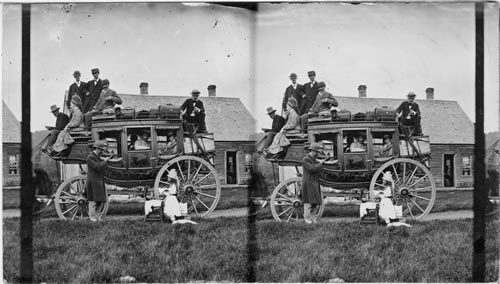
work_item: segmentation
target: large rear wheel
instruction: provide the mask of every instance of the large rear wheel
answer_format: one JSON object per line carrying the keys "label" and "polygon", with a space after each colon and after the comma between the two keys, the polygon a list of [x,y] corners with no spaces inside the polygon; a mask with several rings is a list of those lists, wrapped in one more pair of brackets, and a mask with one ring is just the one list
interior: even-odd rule
{"label": "large rear wheel", "polygon": [[159,198],[159,188],[168,186],[167,178],[168,172],[172,169],[176,169],[177,175],[180,185],[177,195],[179,202],[188,204],[188,213],[193,214],[197,217],[205,217],[214,211],[220,199],[221,193],[221,185],[215,168],[207,161],[201,158],[194,156],[180,156],[169,161],[161,168],[156,177],[154,184],[154,198]]}
{"label": "large rear wheel", "polygon": [[392,198],[394,205],[402,205],[403,217],[418,220],[424,218],[431,210],[436,198],[436,188],[434,179],[429,169],[423,164],[414,160],[406,158],[398,158],[389,161],[382,165],[375,173],[370,184],[370,199],[373,203],[378,192],[383,191],[384,187],[382,178],[385,172],[390,173],[394,183],[392,190]]}

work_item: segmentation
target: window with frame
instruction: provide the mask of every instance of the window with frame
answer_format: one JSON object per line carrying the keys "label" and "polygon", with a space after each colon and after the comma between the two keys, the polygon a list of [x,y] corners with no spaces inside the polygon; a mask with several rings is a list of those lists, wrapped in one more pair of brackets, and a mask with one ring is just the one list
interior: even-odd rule
{"label": "window with frame", "polygon": [[177,134],[176,130],[172,129],[156,129],[157,144],[158,154],[161,157],[159,158],[166,157],[177,154],[178,150],[177,139]]}
{"label": "window with frame", "polygon": [[318,134],[314,135],[315,139],[315,141],[323,144],[324,148],[323,153],[327,156],[328,160],[335,159],[337,159],[338,156],[337,151],[337,133],[320,133],[322,134]]}
{"label": "window with frame", "polygon": [[462,156],[462,175],[465,176],[471,176],[472,174],[472,156],[470,155],[466,155],[468,156]]}
{"label": "window with frame", "polygon": [[18,175],[18,155],[9,155],[9,175]]}
{"label": "window with frame", "polygon": [[108,152],[113,154],[117,157],[122,157],[121,132],[121,131],[114,130],[112,131],[107,131],[99,133],[99,138],[106,141],[108,145]]}
{"label": "window with frame", "polygon": [[392,141],[393,133],[389,132],[372,132],[372,140],[373,154],[374,158],[381,158],[392,157],[394,153],[393,149],[393,145]]}
{"label": "window with frame", "polygon": [[127,129],[127,138],[128,150],[136,151],[143,150],[150,150],[151,148],[151,132],[150,128],[131,128]]}

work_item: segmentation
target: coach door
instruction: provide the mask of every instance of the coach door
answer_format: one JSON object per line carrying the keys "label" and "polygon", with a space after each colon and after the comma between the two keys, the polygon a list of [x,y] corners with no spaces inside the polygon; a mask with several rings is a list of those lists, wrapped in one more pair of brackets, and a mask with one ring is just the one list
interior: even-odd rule
{"label": "coach door", "polygon": [[344,171],[351,171],[368,170],[368,154],[367,147],[368,143],[367,138],[369,139],[366,129],[361,129],[357,130],[344,130],[342,133],[343,137],[343,155]]}
{"label": "coach door", "polygon": [[131,127],[127,129],[128,168],[149,168],[153,167],[153,146],[151,142],[153,141],[151,127]]}

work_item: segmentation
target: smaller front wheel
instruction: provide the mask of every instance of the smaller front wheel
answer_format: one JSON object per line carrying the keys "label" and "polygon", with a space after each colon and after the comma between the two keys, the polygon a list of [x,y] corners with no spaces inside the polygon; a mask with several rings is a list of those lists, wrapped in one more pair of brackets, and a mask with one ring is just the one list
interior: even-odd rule
{"label": "smaller front wheel", "polygon": [[[74,176],[63,182],[58,188],[55,197],[55,205],[58,216],[62,219],[70,219],[72,220],[77,219],[82,220],[88,217],[88,200],[86,194],[87,193],[86,186],[86,176]],[[106,215],[109,205],[108,199],[101,210],[102,217]]]}
{"label": "smaller front wheel", "polygon": [[[302,179],[299,177],[295,177],[286,180],[279,184],[274,190],[271,196],[271,211],[273,216],[276,221],[285,222],[295,221],[297,222],[304,218],[304,212],[303,203],[301,199]],[[322,216],[324,209],[324,202],[319,206],[317,206],[316,219],[317,220]]]}

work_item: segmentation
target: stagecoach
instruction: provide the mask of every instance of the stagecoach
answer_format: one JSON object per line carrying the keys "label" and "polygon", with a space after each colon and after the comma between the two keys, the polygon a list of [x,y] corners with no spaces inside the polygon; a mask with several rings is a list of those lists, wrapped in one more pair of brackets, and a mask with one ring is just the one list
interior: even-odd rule
{"label": "stagecoach", "polygon": [[[284,180],[275,187],[271,195],[270,202],[273,217],[278,221],[299,221],[303,216],[303,205],[301,199],[301,162],[311,142],[321,142],[325,147],[326,160],[320,175],[320,182],[323,199],[332,201],[361,203],[375,200],[376,192],[382,189],[382,177],[385,172],[390,172],[394,182],[393,195],[393,204],[402,206],[403,218],[420,219],[426,216],[431,210],[436,197],[436,185],[430,170],[430,142],[428,136],[413,136],[414,127],[401,125],[397,122],[395,110],[387,108],[376,108],[374,112],[360,113],[352,115],[347,111],[335,111],[324,113],[314,117],[309,117],[307,131],[303,133],[286,135],[290,144],[280,156],[267,160],[280,166],[295,168],[295,176]],[[353,138],[361,136],[365,139],[365,151],[350,151],[350,144]],[[383,153],[383,137],[389,136],[393,145],[391,155]],[[317,218],[322,216],[325,206],[325,201],[318,209]]]}
{"label": "stagecoach", "polygon": [[[76,132],[70,133],[75,142],[59,155],[51,157],[60,164],[67,165],[78,165],[81,174],[67,179],[60,185],[53,196],[37,196],[37,200],[54,200],[58,216],[63,219],[83,219],[88,217],[88,201],[86,197],[86,178],[85,171],[86,159],[92,149],[92,143],[98,139],[107,140],[110,159],[104,172],[107,195],[138,195],[148,199],[159,199],[159,188],[166,186],[167,176],[170,169],[176,169],[180,183],[178,194],[179,201],[188,204],[188,214],[195,217],[206,217],[217,207],[221,193],[220,180],[214,166],[215,145],[213,133],[197,133],[196,125],[187,125],[182,121],[178,107],[171,107],[139,111],[132,109],[124,109],[118,114],[106,114],[93,116],[91,131]],[[168,137],[173,135],[177,143],[177,149],[173,152],[166,152]],[[145,142],[142,147],[134,147],[134,140],[144,136]],[[106,215],[109,205],[107,201],[102,213]]]}

